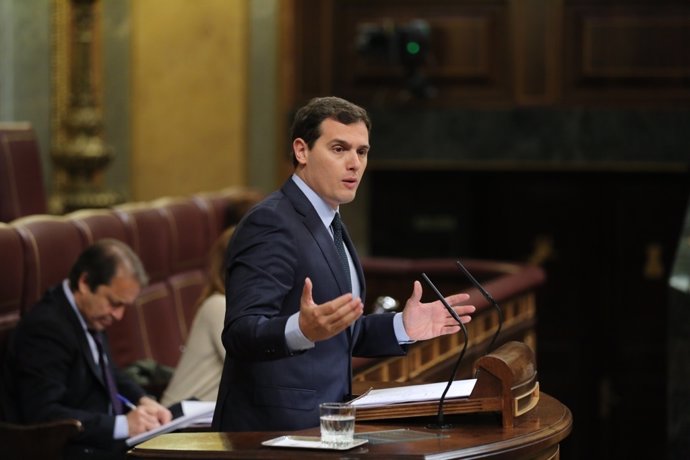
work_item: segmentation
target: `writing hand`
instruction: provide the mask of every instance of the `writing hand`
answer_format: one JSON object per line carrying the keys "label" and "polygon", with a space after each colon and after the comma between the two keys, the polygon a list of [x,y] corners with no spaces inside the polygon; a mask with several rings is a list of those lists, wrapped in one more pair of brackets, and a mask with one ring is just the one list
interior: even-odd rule
{"label": "writing hand", "polygon": [[139,399],[139,407],[146,411],[149,414],[153,416],[162,424],[169,423],[172,419],[172,414],[167,408],[163,406],[154,399],[145,396]]}
{"label": "writing hand", "polygon": [[155,415],[150,413],[145,406],[139,405],[134,410],[130,410],[127,414],[127,419],[129,431],[129,436],[134,436],[158,427],[162,424]]}

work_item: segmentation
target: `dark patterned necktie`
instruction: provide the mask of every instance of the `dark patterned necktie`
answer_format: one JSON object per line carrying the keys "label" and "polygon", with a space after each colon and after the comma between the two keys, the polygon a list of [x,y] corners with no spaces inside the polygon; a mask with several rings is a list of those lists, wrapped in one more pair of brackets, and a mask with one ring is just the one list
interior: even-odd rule
{"label": "dark patterned necktie", "polygon": [[335,247],[340,259],[341,264],[345,272],[347,279],[348,284],[348,288],[351,292],[352,287],[349,264],[345,248],[343,241],[342,232],[342,223],[338,213],[336,213],[331,225],[333,230]]}
{"label": "dark patterned necktie", "polygon": [[89,330],[96,343],[99,355],[99,365],[108,390],[114,415],[119,415],[123,413],[122,404],[118,398],[117,393],[117,388],[111,371],[105,356],[103,345],[102,336],[101,332]]}

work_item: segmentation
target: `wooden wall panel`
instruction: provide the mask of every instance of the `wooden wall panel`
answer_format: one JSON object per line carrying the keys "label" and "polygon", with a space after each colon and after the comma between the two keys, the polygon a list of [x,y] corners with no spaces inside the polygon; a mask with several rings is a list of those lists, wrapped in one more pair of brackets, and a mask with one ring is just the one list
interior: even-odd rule
{"label": "wooden wall panel", "polygon": [[509,0],[483,2],[431,0],[424,3],[424,8],[420,8],[419,2],[367,1],[341,1],[335,1],[333,13],[339,28],[332,37],[334,54],[333,89],[335,93],[363,102],[397,102],[415,97],[410,94],[410,72],[403,64],[389,60],[384,56],[365,55],[358,48],[358,39],[367,27],[388,30],[407,25],[416,20],[424,21],[430,27],[430,39],[426,61],[416,69],[435,94],[433,104],[462,101],[469,102],[478,100],[507,103],[512,99],[510,49]]}
{"label": "wooden wall panel", "polygon": [[[292,0],[295,24],[294,74],[297,87],[295,101],[301,101],[316,95],[336,94],[369,106],[405,104],[426,107],[434,106],[499,107],[546,105],[557,106],[587,105],[598,106],[673,106],[690,103],[690,4],[685,0],[659,0],[652,3],[635,0]],[[415,20],[424,21],[430,28],[429,56],[413,75],[405,66],[380,54],[361,53],[362,30],[392,30]]]}
{"label": "wooden wall panel", "polygon": [[637,78],[658,77],[666,79],[690,76],[690,48],[688,54],[670,52],[677,47],[689,46],[690,40],[690,14],[683,17],[668,16],[645,18],[639,17],[603,18],[587,18],[583,21],[582,66],[583,76],[595,78]]}
{"label": "wooden wall panel", "polygon": [[[491,62],[492,55],[491,31],[495,29],[494,22],[489,14],[474,17],[427,18],[431,28],[432,39],[429,51],[429,63],[423,67],[429,77],[436,79],[445,79],[452,80],[474,78],[490,80],[492,76]],[[383,59],[358,55],[356,50],[349,48],[347,52],[355,66],[345,83],[387,80],[394,82],[399,80],[403,66],[393,65]],[[410,19],[400,19],[385,18],[378,20],[357,22],[355,28],[359,29],[365,26],[384,28],[396,24],[404,24]]]}
{"label": "wooden wall panel", "polygon": [[358,51],[358,38],[363,27],[389,28],[408,24],[414,20],[424,20],[431,27],[431,39],[427,61],[419,69],[423,77],[437,94],[432,103],[480,100],[508,103],[512,100],[510,60],[509,0],[480,1],[474,0],[430,0],[423,3],[409,0],[392,1],[388,0],[367,1],[359,0],[294,0],[295,42],[296,48],[294,66],[296,101],[303,101],[316,95],[335,94],[368,104],[374,102],[393,102],[411,99],[405,66],[381,57],[366,56]]}
{"label": "wooden wall panel", "polygon": [[637,5],[572,6],[565,7],[564,78],[563,85],[566,101],[594,102],[602,99],[607,102],[668,103],[689,102],[690,95],[690,5],[684,6],[663,4],[652,7],[644,7]]}
{"label": "wooden wall panel", "polygon": [[513,53],[515,89],[515,102],[519,105],[543,105],[555,103],[560,94],[562,35],[561,19],[562,15],[562,0],[513,0],[511,22],[513,33]]}

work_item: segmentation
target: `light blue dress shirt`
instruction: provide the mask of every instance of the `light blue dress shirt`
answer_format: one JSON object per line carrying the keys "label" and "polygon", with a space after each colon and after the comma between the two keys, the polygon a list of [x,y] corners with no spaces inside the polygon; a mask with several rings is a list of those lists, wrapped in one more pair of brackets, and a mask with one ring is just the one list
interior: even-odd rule
{"label": "light blue dress shirt", "polygon": [[[333,237],[331,223],[337,211],[333,209],[315,192],[298,176],[293,174],[292,179],[293,181],[305,195],[317,212],[324,225]],[[288,320],[286,324],[285,331],[286,342],[292,351],[300,351],[309,349],[314,347],[314,343],[305,337],[299,328],[299,312],[295,312]],[[403,344],[415,342],[410,339],[405,330],[402,319],[402,313],[395,313],[393,324],[396,337],[399,343]],[[352,293],[355,298],[360,296],[361,292],[361,288],[360,281],[355,270],[351,255],[346,247],[352,283]]]}

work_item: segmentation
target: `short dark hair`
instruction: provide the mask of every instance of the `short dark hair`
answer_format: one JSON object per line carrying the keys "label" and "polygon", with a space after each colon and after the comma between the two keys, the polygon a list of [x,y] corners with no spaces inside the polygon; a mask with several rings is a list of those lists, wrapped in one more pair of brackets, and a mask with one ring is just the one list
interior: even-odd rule
{"label": "short dark hair", "polygon": [[75,292],[78,288],[79,278],[85,273],[89,288],[94,291],[101,285],[108,285],[117,272],[118,268],[123,268],[137,279],[142,288],[148,284],[148,277],[139,258],[127,244],[115,239],[101,239],[85,249],[80,255],[72,267],[68,276],[70,287]]}
{"label": "short dark hair", "polygon": [[[316,141],[321,135],[321,124],[324,120],[329,118],[347,125],[358,122],[363,122],[366,126],[368,131],[371,131],[371,121],[367,112],[364,108],[339,97],[330,96],[313,98],[296,112],[291,129],[290,143],[299,138],[303,139],[309,148],[311,149]],[[297,166],[298,162],[291,148],[293,165]]]}

